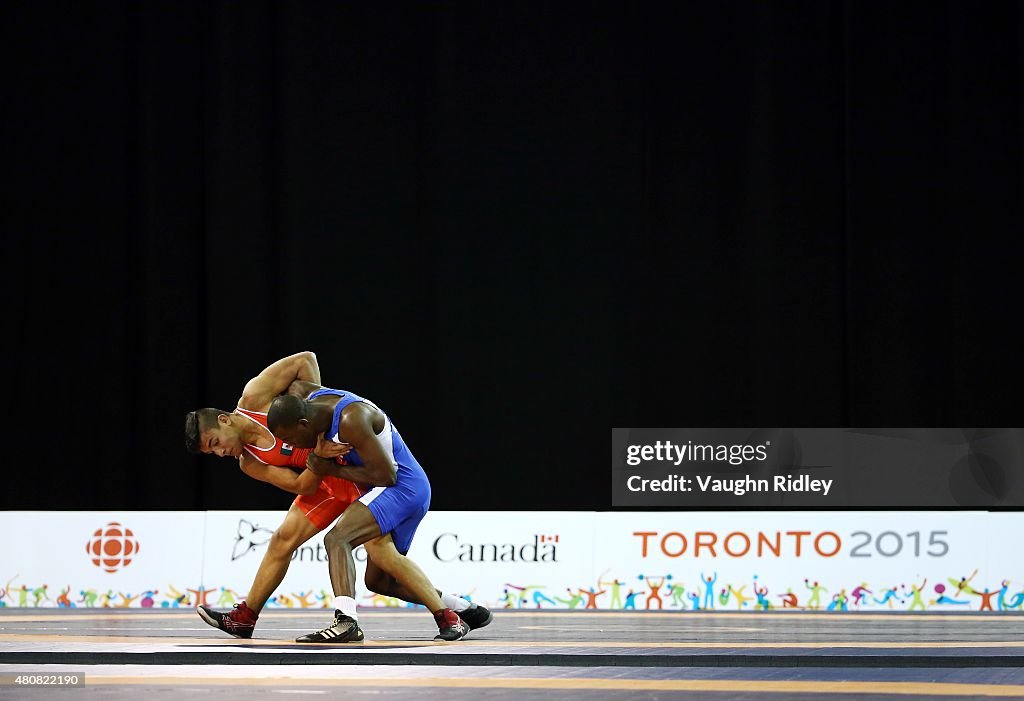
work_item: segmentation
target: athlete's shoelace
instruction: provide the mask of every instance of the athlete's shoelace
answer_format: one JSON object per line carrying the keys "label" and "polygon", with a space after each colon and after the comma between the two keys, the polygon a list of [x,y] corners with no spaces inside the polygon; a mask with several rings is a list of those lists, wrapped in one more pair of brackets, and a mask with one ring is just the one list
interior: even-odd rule
{"label": "athlete's shoelace", "polygon": [[346,621],[342,621],[335,619],[333,623],[329,626],[319,631],[318,634],[324,636],[329,631],[337,629],[340,635],[340,625]]}

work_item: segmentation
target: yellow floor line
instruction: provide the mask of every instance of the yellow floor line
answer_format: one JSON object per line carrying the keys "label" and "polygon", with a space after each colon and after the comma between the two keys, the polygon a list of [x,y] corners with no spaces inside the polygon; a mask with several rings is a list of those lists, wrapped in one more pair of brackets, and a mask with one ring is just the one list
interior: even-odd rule
{"label": "yellow floor line", "polygon": [[[428,640],[368,640],[350,646],[354,648],[393,647],[551,648],[640,649],[825,649],[834,648],[897,649],[951,649],[1024,648],[1024,640],[1006,641],[824,641],[741,641],[661,642],[652,641],[634,642],[592,641],[527,641],[475,640],[470,639],[451,643]],[[286,644],[292,648],[325,649],[321,643],[296,643],[290,639],[265,639],[249,640],[216,638],[66,635],[62,634],[44,635],[0,634],[0,642],[48,643],[54,645],[73,643],[113,643],[135,645],[147,645],[162,644],[174,648],[189,646],[276,647]]]}
{"label": "yellow floor line", "polygon": [[169,676],[149,677],[102,676],[90,674],[86,681],[86,686],[119,685],[153,686],[168,685],[211,686],[274,686],[301,687],[305,686],[368,687],[429,687],[491,689],[638,691],[687,691],[692,692],[860,694],[989,697],[1024,697],[1024,685],[1004,685],[918,682],[704,680],[577,679],[553,678],[508,679],[496,678],[451,678],[442,677],[389,679],[342,676],[334,678],[242,678]]}

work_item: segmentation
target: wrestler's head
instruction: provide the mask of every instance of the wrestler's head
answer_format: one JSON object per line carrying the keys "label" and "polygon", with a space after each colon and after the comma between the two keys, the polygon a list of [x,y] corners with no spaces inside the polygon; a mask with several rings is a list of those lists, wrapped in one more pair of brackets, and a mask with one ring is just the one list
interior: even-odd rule
{"label": "wrestler's head", "polygon": [[318,431],[313,429],[310,421],[312,417],[309,408],[309,403],[292,395],[281,395],[274,399],[268,411],[267,420],[268,427],[275,436],[281,440],[294,446],[302,448],[316,448]]}
{"label": "wrestler's head", "polygon": [[185,441],[186,449],[193,453],[213,454],[222,457],[238,457],[242,454],[241,424],[236,421],[236,414],[213,408],[202,408],[186,414],[185,427]]}

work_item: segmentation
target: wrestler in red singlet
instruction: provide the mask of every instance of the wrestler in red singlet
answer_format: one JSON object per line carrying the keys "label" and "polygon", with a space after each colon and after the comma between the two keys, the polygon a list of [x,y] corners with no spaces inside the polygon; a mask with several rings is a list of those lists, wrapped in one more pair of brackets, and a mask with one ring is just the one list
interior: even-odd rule
{"label": "wrestler in red singlet", "polygon": [[[323,478],[317,491],[311,495],[298,495],[292,503],[320,530],[326,529],[340,516],[349,505],[364,493],[360,486],[348,480],[328,476]],[[267,414],[236,407],[235,412],[257,423],[263,427],[268,438],[274,440],[274,446],[264,449],[252,444],[243,444],[244,450],[261,462],[272,466],[305,469],[306,458],[311,449],[294,447],[274,437],[267,427]],[[336,460],[340,464],[346,464],[343,457]]]}

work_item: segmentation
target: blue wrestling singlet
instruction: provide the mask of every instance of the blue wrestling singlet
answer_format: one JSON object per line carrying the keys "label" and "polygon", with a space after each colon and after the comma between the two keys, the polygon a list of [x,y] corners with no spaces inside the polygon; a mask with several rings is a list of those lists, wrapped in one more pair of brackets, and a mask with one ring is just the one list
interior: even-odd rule
{"label": "blue wrestling singlet", "polygon": [[[429,509],[431,491],[428,478],[385,412],[371,402],[348,391],[324,388],[309,394],[309,400],[326,395],[339,396],[339,400],[334,409],[333,420],[324,438],[337,442],[345,442],[338,439],[339,424],[342,411],[353,402],[363,402],[381,411],[385,418],[385,425],[377,437],[396,469],[396,484],[389,487],[375,487],[358,499],[369,508],[381,530],[382,535],[391,534],[397,550],[403,554],[407,554],[418,526]],[[352,449],[343,457],[350,465],[361,466],[365,464],[356,450]]]}

